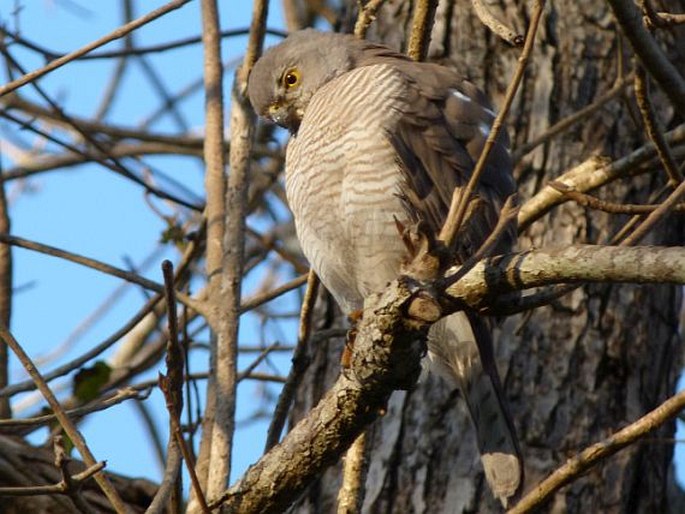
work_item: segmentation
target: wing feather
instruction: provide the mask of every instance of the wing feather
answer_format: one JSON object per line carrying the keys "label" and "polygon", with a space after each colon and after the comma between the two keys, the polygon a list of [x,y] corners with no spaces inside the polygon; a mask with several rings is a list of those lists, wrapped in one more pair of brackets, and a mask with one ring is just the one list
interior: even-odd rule
{"label": "wing feather", "polygon": [[[437,65],[400,61],[397,65],[407,80],[406,97],[399,99],[401,115],[394,127],[388,130],[387,136],[395,148],[404,180],[401,196],[410,219],[425,222],[435,234],[439,233],[447,215],[454,190],[464,189],[484,145],[495,115],[484,95],[472,84],[461,79],[456,73]],[[462,261],[478,248],[494,228],[504,199],[515,192],[507,135],[503,132],[494,146],[469,207],[470,218],[457,236],[454,250],[458,260]],[[499,248],[503,251],[513,243],[514,233]]]}

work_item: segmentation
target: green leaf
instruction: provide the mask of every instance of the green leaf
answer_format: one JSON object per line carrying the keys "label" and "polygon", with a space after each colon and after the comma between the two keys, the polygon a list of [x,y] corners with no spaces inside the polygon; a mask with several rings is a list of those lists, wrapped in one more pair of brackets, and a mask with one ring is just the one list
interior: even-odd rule
{"label": "green leaf", "polygon": [[96,361],[92,367],[88,368],[83,368],[75,375],[73,385],[73,393],[80,401],[87,402],[98,397],[100,390],[108,381],[111,375],[112,368],[103,361]]}

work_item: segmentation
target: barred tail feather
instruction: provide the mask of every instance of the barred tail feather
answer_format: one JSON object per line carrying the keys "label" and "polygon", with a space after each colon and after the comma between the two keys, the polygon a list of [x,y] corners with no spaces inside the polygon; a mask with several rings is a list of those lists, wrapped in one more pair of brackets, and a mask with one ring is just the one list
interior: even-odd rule
{"label": "barred tail feather", "polygon": [[431,368],[453,385],[459,387],[465,400],[475,428],[486,479],[494,496],[499,499],[505,508],[517,493],[523,482],[523,464],[513,423],[509,414],[496,367],[489,330],[484,320],[471,313],[458,312],[436,324],[429,335],[429,354],[431,361]]}

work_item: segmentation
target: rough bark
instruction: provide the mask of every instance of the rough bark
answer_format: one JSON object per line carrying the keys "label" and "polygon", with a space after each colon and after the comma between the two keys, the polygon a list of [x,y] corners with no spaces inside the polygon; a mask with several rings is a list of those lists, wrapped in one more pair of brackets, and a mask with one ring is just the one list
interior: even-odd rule
{"label": "rough bark", "polygon": [[[631,422],[672,395],[682,363],[682,347],[677,330],[682,288],[666,286],[588,285],[529,315],[504,319],[496,333],[498,362],[526,459],[526,490],[556,468],[566,458]],[[448,390],[438,378],[426,377],[413,391],[393,393],[384,417],[374,424],[363,512],[496,512],[500,510],[485,486],[473,432],[457,392]],[[509,118],[509,131],[515,147],[529,141],[560,120],[592,102],[612,87],[622,65],[629,72],[631,50],[622,40],[607,3],[561,0],[548,3],[531,64]],[[674,435],[674,423],[665,426],[650,440],[630,447],[560,491],[544,509],[548,512],[667,512],[673,487],[670,469],[673,447],[665,441]],[[524,156],[517,165],[517,176],[524,202],[550,180],[595,154],[618,159],[646,141],[631,92],[613,101],[587,119]],[[506,45],[480,24],[467,0],[439,4],[429,57],[454,65],[484,88],[498,106],[516,64],[519,51]],[[573,243],[606,242],[629,218],[598,213],[568,202],[527,228],[519,243],[520,248],[563,246]],[[317,347],[293,416],[298,420],[318,400],[338,372],[341,342]],[[644,176],[617,181],[598,193],[602,199],[619,202],[648,203],[650,195],[667,181],[663,170],[657,167]],[[405,49],[410,2],[386,2],[368,36]],[[333,513],[341,471],[339,466],[328,469],[299,501],[294,513]],[[683,218],[672,217],[644,242],[668,245],[683,244]],[[523,34],[528,16],[527,3],[502,0],[497,15]],[[682,27],[661,37],[676,68],[685,69],[684,32]],[[670,128],[678,121],[660,90],[651,88],[661,122]],[[670,2],[671,12],[683,12],[683,2]]]}

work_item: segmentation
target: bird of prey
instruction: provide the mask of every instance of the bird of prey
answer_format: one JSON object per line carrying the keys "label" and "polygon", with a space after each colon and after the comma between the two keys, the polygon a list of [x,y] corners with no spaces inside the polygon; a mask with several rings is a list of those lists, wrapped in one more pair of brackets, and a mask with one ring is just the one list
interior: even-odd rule
{"label": "bird of prey", "polygon": [[[454,190],[465,187],[488,135],[495,115],[484,94],[454,71],[436,64],[416,62],[386,47],[346,35],[305,30],[294,33],[264,53],[253,68],[248,83],[248,95],[256,113],[290,130],[285,163],[286,192],[303,252],[324,285],[348,315],[362,308],[365,297],[383,290],[399,273],[408,250],[395,222],[409,226],[420,222],[437,236],[445,220]],[[433,324],[428,335],[429,368],[460,388],[475,427],[485,473],[491,491],[505,505],[518,491],[523,479],[522,461],[513,425],[504,401],[487,324],[474,313],[460,311]],[[504,200],[516,191],[506,134],[497,139],[467,212],[468,216],[451,250],[456,265],[476,251],[495,227]],[[506,250],[513,242],[513,229],[497,249]]]}

